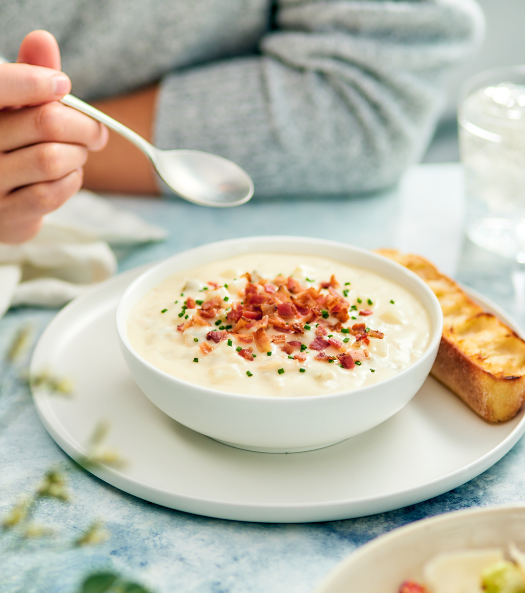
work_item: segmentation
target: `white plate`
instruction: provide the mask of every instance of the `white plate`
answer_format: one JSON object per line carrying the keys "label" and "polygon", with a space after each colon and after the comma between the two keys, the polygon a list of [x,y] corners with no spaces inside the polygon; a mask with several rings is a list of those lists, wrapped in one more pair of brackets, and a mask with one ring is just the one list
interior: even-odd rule
{"label": "white plate", "polygon": [[[481,420],[441,384],[430,377],[409,405],[389,420],[372,430],[326,449],[296,454],[261,454],[228,447],[182,426],[161,412],[139,390],[126,368],[118,346],[114,317],[118,299],[126,287],[144,268],[124,273],[103,283],[70,304],[53,320],[42,336],[33,355],[31,373],[45,369],[73,381],[74,393],[70,398],[36,391],[35,402],[40,417],[49,433],[66,453],[76,459],[86,455],[86,445],[96,425],[102,420],[111,424],[105,444],[117,449],[127,464],[119,470],[108,466],[93,468],[91,472],[115,487],[149,501],[187,512],[228,519],[263,522],[304,522],[343,519],[388,511],[428,499],[461,485],[487,469],[507,453],[525,431],[523,412],[510,422],[499,425],[490,425]],[[512,322],[498,309],[497,313],[513,327]],[[495,307],[476,295],[489,310]]]}
{"label": "white plate", "polygon": [[437,554],[458,550],[492,548],[496,547],[508,552],[508,544],[513,541],[521,550],[525,551],[525,506],[506,506],[453,512],[416,522],[380,537],[365,545],[337,566],[313,593],[347,593],[351,591],[362,593],[398,593],[400,584],[405,580],[412,579],[422,582],[422,567]]}

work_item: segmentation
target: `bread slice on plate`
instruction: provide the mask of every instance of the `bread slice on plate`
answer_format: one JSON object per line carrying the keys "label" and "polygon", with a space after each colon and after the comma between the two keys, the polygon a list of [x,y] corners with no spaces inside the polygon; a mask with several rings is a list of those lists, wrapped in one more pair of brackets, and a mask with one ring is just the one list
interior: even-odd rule
{"label": "bread slice on plate", "polygon": [[522,406],[525,398],[525,341],[493,314],[485,311],[467,295],[454,281],[440,273],[428,260],[414,254],[403,254],[393,249],[379,249],[378,253],[403,265],[422,278],[434,292],[441,305],[444,318],[443,333],[438,353],[431,374],[457,395],[480,416],[487,421],[494,423],[508,420],[515,416]]}

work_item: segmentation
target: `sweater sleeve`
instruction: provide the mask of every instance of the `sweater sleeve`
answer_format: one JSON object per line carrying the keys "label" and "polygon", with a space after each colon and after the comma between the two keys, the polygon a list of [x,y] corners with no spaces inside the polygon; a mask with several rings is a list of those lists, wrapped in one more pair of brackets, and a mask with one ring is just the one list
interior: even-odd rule
{"label": "sweater sleeve", "polygon": [[279,0],[276,16],[277,29],[266,34],[260,42],[260,55],[235,58],[172,73],[162,81],[157,107],[155,136],[159,147],[195,149],[215,153],[235,161],[252,176],[258,196],[363,192],[382,188],[395,183],[406,168],[420,158],[430,139],[444,99],[445,74],[479,46],[484,26],[483,16],[475,0]]}

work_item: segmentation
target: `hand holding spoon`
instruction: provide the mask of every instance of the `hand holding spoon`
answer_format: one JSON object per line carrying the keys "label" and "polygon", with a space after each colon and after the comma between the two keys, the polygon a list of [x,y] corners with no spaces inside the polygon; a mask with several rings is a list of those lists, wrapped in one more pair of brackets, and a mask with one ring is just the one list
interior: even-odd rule
{"label": "hand holding spoon", "polygon": [[127,127],[88,104],[69,94],[62,98],[61,102],[101,122],[133,143],[148,157],[163,181],[179,196],[191,202],[201,205],[215,207],[229,207],[241,205],[251,199],[254,189],[252,180],[246,172],[234,163],[224,158],[203,152],[190,150],[162,150],[155,147]]}

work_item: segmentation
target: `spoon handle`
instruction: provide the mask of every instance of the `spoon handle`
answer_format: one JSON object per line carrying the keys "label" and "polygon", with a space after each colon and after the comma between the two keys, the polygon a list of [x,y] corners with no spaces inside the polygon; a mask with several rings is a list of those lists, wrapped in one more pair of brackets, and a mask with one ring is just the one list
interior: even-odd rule
{"label": "spoon handle", "polygon": [[69,94],[60,99],[62,103],[83,113],[104,124],[130,141],[146,154],[151,159],[153,159],[154,147],[143,138],[122,124],[95,108],[74,96]]}

